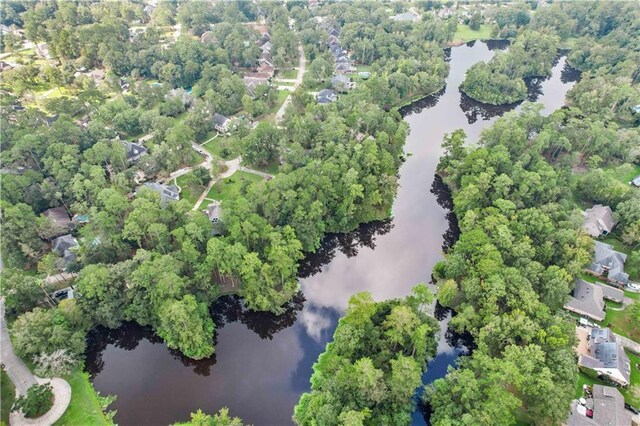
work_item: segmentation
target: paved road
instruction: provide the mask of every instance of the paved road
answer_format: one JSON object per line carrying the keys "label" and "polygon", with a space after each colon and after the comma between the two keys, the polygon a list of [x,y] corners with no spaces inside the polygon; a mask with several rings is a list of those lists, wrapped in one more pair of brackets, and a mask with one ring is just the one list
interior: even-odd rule
{"label": "paved road", "polygon": [[212,179],[207,187],[201,195],[192,210],[198,210],[209,192],[213,186],[218,180],[226,178],[230,176],[240,169],[241,157],[237,157],[237,158],[227,161],[224,164],[227,166],[227,170],[218,177],[216,179]]}
{"label": "paved road", "polygon": [[11,342],[8,328],[6,324],[5,316],[4,297],[0,301],[0,339],[2,344],[0,346],[0,361],[4,364],[6,372],[16,388],[17,393],[24,395],[31,386],[37,383],[35,376],[31,372],[25,365],[21,359],[14,353]]}
{"label": "paved road", "polygon": [[[290,87],[286,90],[294,91],[302,84],[303,78],[305,72],[306,66],[306,60],[303,48],[301,44],[298,46],[300,59],[299,59],[298,74],[293,86],[282,86],[285,87]],[[291,101],[291,95],[289,95],[283,103],[279,110],[276,113],[274,118],[277,125],[282,119],[287,108]]]}

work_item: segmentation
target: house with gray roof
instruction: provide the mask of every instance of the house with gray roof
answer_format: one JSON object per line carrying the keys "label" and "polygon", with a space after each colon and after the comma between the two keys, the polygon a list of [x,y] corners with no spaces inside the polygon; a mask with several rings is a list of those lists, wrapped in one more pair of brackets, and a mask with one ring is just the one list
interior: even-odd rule
{"label": "house with gray roof", "polygon": [[637,187],[640,187],[640,174],[632,179],[631,184]]}
{"label": "house with gray roof", "polygon": [[624,396],[614,387],[594,384],[592,388],[592,395],[585,400],[583,405],[579,400],[574,400],[572,404],[570,413],[566,423],[567,426],[630,426],[633,413],[625,409]]}
{"label": "house with gray roof", "polygon": [[578,361],[578,366],[582,368],[594,371],[598,376],[613,382],[621,386],[625,387],[629,385],[631,377],[631,370],[630,361],[623,348],[617,340],[615,334],[608,328],[593,328],[589,336],[587,346],[588,350],[588,354],[580,354]]}
{"label": "house with gray roof", "polygon": [[129,164],[134,164],[143,156],[147,154],[147,149],[142,145],[136,143],[124,141],[123,144],[125,147],[126,159]]}
{"label": "house with gray roof", "polygon": [[320,104],[325,104],[332,103],[336,101],[337,101],[337,96],[336,92],[330,89],[325,89],[321,91],[320,91],[317,96],[317,102]]}
{"label": "house with gray roof", "polygon": [[565,304],[563,308],[582,316],[586,316],[597,321],[602,321],[605,317],[605,305],[603,291],[601,287],[587,282],[583,280],[577,280],[574,289],[573,294]]}
{"label": "house with gray roof", "polygon": [[156,192],[160,195],[161,203],[164,207],[167,203],[179,200],[179,189],[174,185],[165,185],[160,183],[154,182],[147,182],[142,186]]}
{"label": "house with gray roof", "polygon": [[352,88],[353,84],[348,76],[340,74],[334,76],[331,80],[332,88],[339,92],[345,92]]}
{"label": "house with gray roof", "polygon": [[606,279],[610,282],[620,285],[625,285],[629,283],[629,275],[624,272],[624,264],[628,255],[615,251],[611,245],[599,241],[595,241],[595,246],[594,261],[587,268],[587,270],[596,275],[607,278]]}
{"label": "house with gray roof", "polygon": [[592,208],[588,209],[583,212],[585,219],[582,229],[588,234],[595,238],[596,238],[602,235],[606,235],[610,233],[616,225],[611,208],[608,206],[603,206],[599,204],[595,204]]}
{"label": "house with gray roof", "polygon": [[214,125],[215,129],[222,133],[226,133],[229,129],[229,124],[230,122],[229,118],[226,117],[218,113],[214,113]]}
{"label": "house with gray roof", "polygon": [[66,270],[70,265],[76,261],[77,255],[75,251],[78,247],[78,243],[75,237],[74,238],[71,234],[67,234],[56,238],[51,242],[52,251],[62,258],[63,269]]}
{"label": "house with gray roof", "polygon": [[349,74],[354,73],[355,69],[350,63],[346,63],[342,62],[343,63],[337,63],[335,66],[335,73],[340,74]]}

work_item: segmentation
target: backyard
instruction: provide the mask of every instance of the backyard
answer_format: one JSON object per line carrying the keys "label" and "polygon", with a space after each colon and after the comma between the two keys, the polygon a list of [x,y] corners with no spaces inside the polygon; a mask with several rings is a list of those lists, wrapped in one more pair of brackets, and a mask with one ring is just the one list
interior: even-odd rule
{"label": "backyard", "polygon": [[241,194],[242,189],[250,184],[250,183],[259,181],[263,179],[262,177],[254,174],[241,171],[237,171],[231,176],[215,183],[209,192],[206,198],[222,201],[233,198]]}
{"label": "backyard", "polygon": [[239,139],[233,135],[227,136],[219,136],[202,145],[203,148],[211,154],[224,160],[229,160],[235,158],[239,155]]}
{"label": "backyard", "polygon": [[296,79],[298,74],[298,70],[294,68],[294,69],[285,70],[280,72],[279,71],[278,78],[283,79]]}
{"label": "backyard", "polygon": [[453,37],[453,43],[455,44],[466,43],[475,40],[483,40],[490,39],[492,30],[491,26],[483,24],[481,25],[480,29],[476,31],[471,29],[468,25],[462,24],[458,24],[457,29]]}
{"label": "backyard", "polygon": [[[628,389],[618,388],[624,397],[625,402],[637,408],[640,408],[640,370],[637,368],[640,363],[640,356],[639,356],[626,352],[630,359],[631,369],[631,384]],[[611,385],[604,381],[596,378],[590,377],[584,373],[580,372],[577,383],[575,396],[578,398],[583,396],[583,392],[582,388],[584,384],[591,385],[596,384]]]}

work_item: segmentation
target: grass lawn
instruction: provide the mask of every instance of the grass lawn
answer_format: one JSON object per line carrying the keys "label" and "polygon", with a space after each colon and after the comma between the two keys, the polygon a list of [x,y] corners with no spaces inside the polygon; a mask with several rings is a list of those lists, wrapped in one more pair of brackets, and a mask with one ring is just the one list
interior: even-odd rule
{"label": "grass lawn", "polygon": [[15,398],[15,388],[13,384],[10,380],[4,369],[2,369],[0,373],[1,386],[0,393],[1,406],[0,419],[4,425],[8,425],[10,412]]}
{"label": "grass lawn", "polygon": [[281,86],[293,87],[295,84],[294,82],[278,81],[276,79],[276,85]]}
{"label": "grass lawn", "polygon": [[273,175],[277,175],[279,172],[279,161],[275,161],[265,166],[261,166],[247,165],[247,167],[256,170],[268,173]]}
{"label": "grass lawn", "polygon": [[492,28],[488,25],[482,24],[479,30],[477,31],[472,30],[468,25],[459,24],[453,38],[453,43],[466,43],[470,41],[477,40],[483,40],[491,38],[491,32]]}
{"label": "grass lawn", "polygon": [[203,148],[216,157],[221,158],[225,160],[229,160],[235,158],[239,155],[239,140],[235,136],[231,135],[232,136],[219,136],[203,145],[202,146]]}
{"label": "grass lawn", "polygon": [[606,301],[607,306],[605,319],[602,322],[602,324],[611,328],[616,333],[629,338],[635,341],[640,341],[640,324],[634,324],[633,322],[625,320],[625,310],[615,310],[611,308],[620,308],[621,305],[610,301]]}
{"label": "grass lawn", "polygon": [[262,180],[263,178],[257,175],[241,171],[237,171],[233,175],[214,184],[207,196],[209,198],[222,201],[233,198],[240,195],[242,189],[245,185]]}
{"label": "grass lawn", "polygon": [[175,179],[177,185],[181,188],[180,197],[188,201],[191,205],[195,205],[199,197],[202,193],[206,187],[189,185],[187,183],[189,179],[191,172],[190,172]]}
{"label": "grass lawn", "polygon": [[358,65],[356,66],[357,72],[372,72],[372,68],[374,68],[370,65]]}
{"label": "grass lawn", "polygon": [[634,165],[627,163],[620,166],[605,169],[609,174],[621,182],[627,184],[629,184],[634,177],[640,175],[640,165]]}
{"label": "grass lawn", "polygon": [[298,74],[298,70],[296,69],[292,69],[290,70],[285,70],[279,73],[278,78],[287,79],[296,79]]}
{"label": "grass lawn", "polygon": [[101,404],[95,391],[89,380],[88,374],[79,370],[75,370],[70,375],[65,377],[72,389],[72,396],[70,404],[62,418],[57,421],[54,425],[58,426],[65,425],[71,426],[80,425],[103,425],[107,426],[109,424],[102,411]]}

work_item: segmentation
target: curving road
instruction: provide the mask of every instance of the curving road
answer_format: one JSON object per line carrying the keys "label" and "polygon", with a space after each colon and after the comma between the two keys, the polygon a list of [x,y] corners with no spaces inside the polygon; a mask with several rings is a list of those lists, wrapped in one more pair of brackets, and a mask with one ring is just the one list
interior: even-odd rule
{"label": "curving road", "polygon": [[53,389],[54,399],[54,403],[50,410],[41,417],[34,419],[29,419],[25,418],[22,412],[11,412],[9,423],[13,426],[51,426],[62,417],[70,403],[72,391],[68,382],[60,378],[45,379],[34,376],[19,357],[14,353],[5,317],[5,313],[4,298],[0,298],[0,359],[8,376],[15,386],[17,394],[25,395],[30,387],[36,384],[50,383]]}

